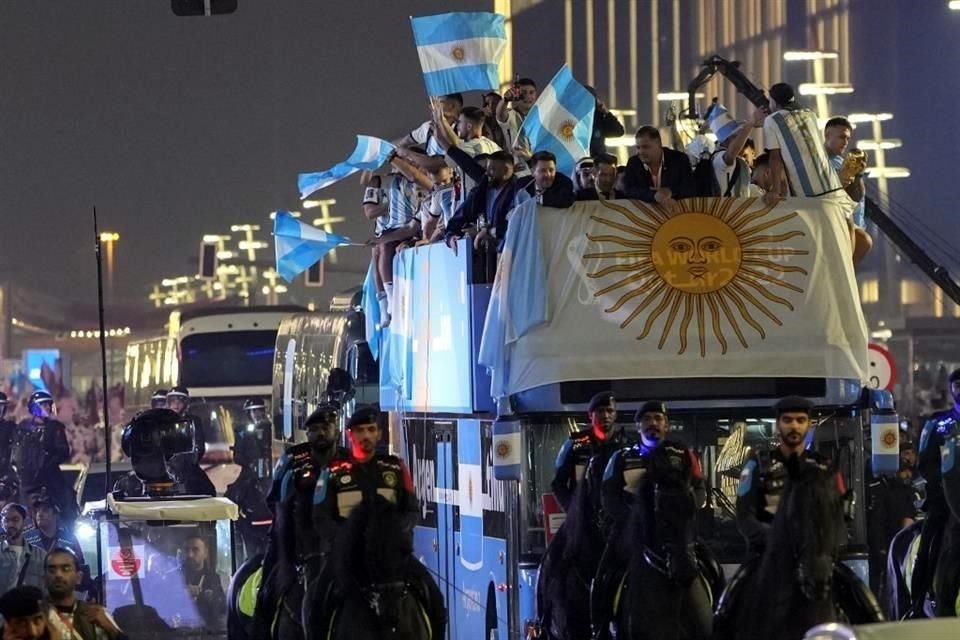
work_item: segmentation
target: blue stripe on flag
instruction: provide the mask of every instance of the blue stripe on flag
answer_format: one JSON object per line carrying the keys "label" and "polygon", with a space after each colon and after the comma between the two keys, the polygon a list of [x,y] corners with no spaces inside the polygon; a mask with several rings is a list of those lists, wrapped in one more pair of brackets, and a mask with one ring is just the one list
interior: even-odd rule
{"label": "blue stripe on flag", "polygon": [[362,135],[357,135],[357,140],[354,150],[346,160],[325,171],[299,174],[298,179],[298,188],[303,200],[313,193],[355,173],[360,170],[375,170],[381,167],[387,160],[390,154],[396,148],[388,142],[372,136]]}
{"label": "blue stripe on flag", "polygon": [[497,88],[499,80],[497,64],[478,64],[461,66],[439,71],[424,73],[424,79],[428,94],[432,96],[439,96],[476,89]]}
{"label": "blue stripe on flag", "polygon": [[363,285],[361,305],[364,313],[365,321],[365,335],[368,346],[375,361],[379,360],[381,331],[378,327],[381,321],[379,304],[377,298],[374,275],[374,264],[371,260]]}
{"label": "blue stripe on flag", "polygon": [[542,93],[523,123],[523,130],[529,140],[534,151],[547,150],[557,155],[557,170],[568,175],[572,174],[576,160],[587,155],[591,138],[596,100],[587,90],[574,79],[568,67],[564,64]]}
{"label": "blue stripe on flag", "polygon": [[317,229],[296,220],[287,212],[276,212],[274,224],[276,270],[287,282],[291,282],[295,277],[315,264],[330,251],[340,245],[349,244],[349,239]]}
{"label": "blue stripe on flag", "polygon": [[569,68],[564,64],[550,82],[554,89],[560,102],[566,110],[579,119],[585,119],[594,112],[596,100],[573,76]]}
{"label": "blue stripe on flag", "polygon": [[426,46],[470,38],[483,37],[506,39],[504,16],[488,12],[455,12],[428,16],[411,18],[411,24],[413,29],[416,46]]}
{"label": "blue stripe on flag", "polygon": [[575,158],[571,154],[565,145],[548,129],[539,120],[533,110],[531,110],[532,119],[529,115],[527,119],[531,124],[527,131],[532,144],[535,151],[549,151],[556,156],[557,172],[569,176],[573,174],[577,160],[584,156],[588,147],[584,149],[584,153]]}

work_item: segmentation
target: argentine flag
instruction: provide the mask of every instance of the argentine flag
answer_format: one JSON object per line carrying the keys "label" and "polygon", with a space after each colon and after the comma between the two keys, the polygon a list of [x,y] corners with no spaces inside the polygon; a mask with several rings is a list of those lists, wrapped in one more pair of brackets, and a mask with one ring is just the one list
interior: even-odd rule
{"label": "argentine flag", "polygon": [[428,95],[435,97],[472,90],[498,89],[499,84],[498,67],[506,46],[506,34],[504,16],[487,12],[457,12],[414,18],[410,18]]}
{"label": "argentine flag", "polygon": [[357,135],[357,144],[351,155],[344,161],[325,171],[299,174],[298,179],[298,187],[301,194],[301,199],[305,199],[313,193],[330,185],[361,170],[377,170],[385,163],[395,147],[388,142],[379,138],[365,135]]}
{"label": "argentine flag", "polygon": [[277,212],[275,216],[274,229],[276,256],[276,270],[287,282],[291,282],[297,276],[319,261],[330,251],[338,246],[350,244],[350,239],[321,230],[296,220],[289,212]]}
{"label": "argentine flag", "polygon": [[589,144],[591,139],[596,101],[593,95],[574,79],[568,67],[564,65],[541,93],[537,101],[524,120],[523,129],[530,141],[533,151],[550,151],[557,157],[557,171],[569,176],[573,174],[577,160],[589,154]]}
{"label": "argentine flag", "polygon": [[375,361],[379,361],[380,345],[383,331],[379,328],[381,322],[380,307],[377,298],[374,275],[375,263],[371,260],[362,288],[361,306],[363,310],[365,319],[365,337],[372,356]]}

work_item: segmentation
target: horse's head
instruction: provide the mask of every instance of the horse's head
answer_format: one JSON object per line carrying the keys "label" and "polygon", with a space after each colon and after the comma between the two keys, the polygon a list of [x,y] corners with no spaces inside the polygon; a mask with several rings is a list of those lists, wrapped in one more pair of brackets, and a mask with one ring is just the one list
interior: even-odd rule
{"label": "horse's head", "polygon": [[771,550],[779,547],[791,553],[796,569],[797,584],[802,594],[809,600],[824,600],[830,597],[834,566],[846,532],[844,521],[843,498],[837,485],[836,472],[827,465],[821,465],[809,460],[793,460],[788,463],[790,474],[774,521],[770,544]]}
{"label": "horse's head", "polygon": [[365,600],[371,610],[386,628],[396,628],[401,614],[401,605],[410,588],[407,582],[408,566],[413,549],[407,514],[381,496],[376,496],[375,500],[363,502],[354,509],[338,533],[334,549],[334,578],[345,598],[359,598]]}

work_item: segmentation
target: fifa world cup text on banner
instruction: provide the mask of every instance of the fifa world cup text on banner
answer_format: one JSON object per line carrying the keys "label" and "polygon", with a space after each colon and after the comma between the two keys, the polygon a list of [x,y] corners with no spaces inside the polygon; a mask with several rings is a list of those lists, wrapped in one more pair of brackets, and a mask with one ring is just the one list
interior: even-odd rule
{"label": "fifa world cup text on banner", "polygon": [[274,227],[277,271],[288,283],[321,259],[330,251],[339,246],[351,244],[349,239],[311,226],[299,221],[287,212],[276,212]]}
{"label": "fifa world cup text on banner", "polygon": [[[727,377],[774,376],[788,358],[793,376],[865,380],[867,333],[853,274],[845,218],[849,198],[790,199],[771,208],[758,199],[697,198],[682,200],[676,212],[634,201],[583,202],[563,211],[527,205],[517,207],[512,216],[485,325],[479,361],[493,370],[493,396],[499,397],[546,384],[581,379],[635,378],[637,358],[649,363],[650,376],[697,377],[708,359],[712,375]],[[584,334],[583,327],[597,328]]]}
{"label": "fifa world cup text on banner", "polygon": [[596,100],[590,92],[574,79],[569,68],[564,64],[541,94],[524,121],[523,129],[530,141],[533,151],[551,151],[556,157],[557,170],[566,175],[572,175],[577,161],[587,155],[592,132]]}

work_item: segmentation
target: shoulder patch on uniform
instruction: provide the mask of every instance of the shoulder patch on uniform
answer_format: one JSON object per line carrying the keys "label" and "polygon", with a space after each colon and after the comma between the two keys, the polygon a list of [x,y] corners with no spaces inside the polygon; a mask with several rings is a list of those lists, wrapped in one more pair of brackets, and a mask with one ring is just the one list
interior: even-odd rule
{"label": "shoulder patch on uniform", "polygon": [[745,465],[740,475],[737,495],[741,497],[746,495],[751,491],[754,473],[758,465],[756,459],[750,459]]}

